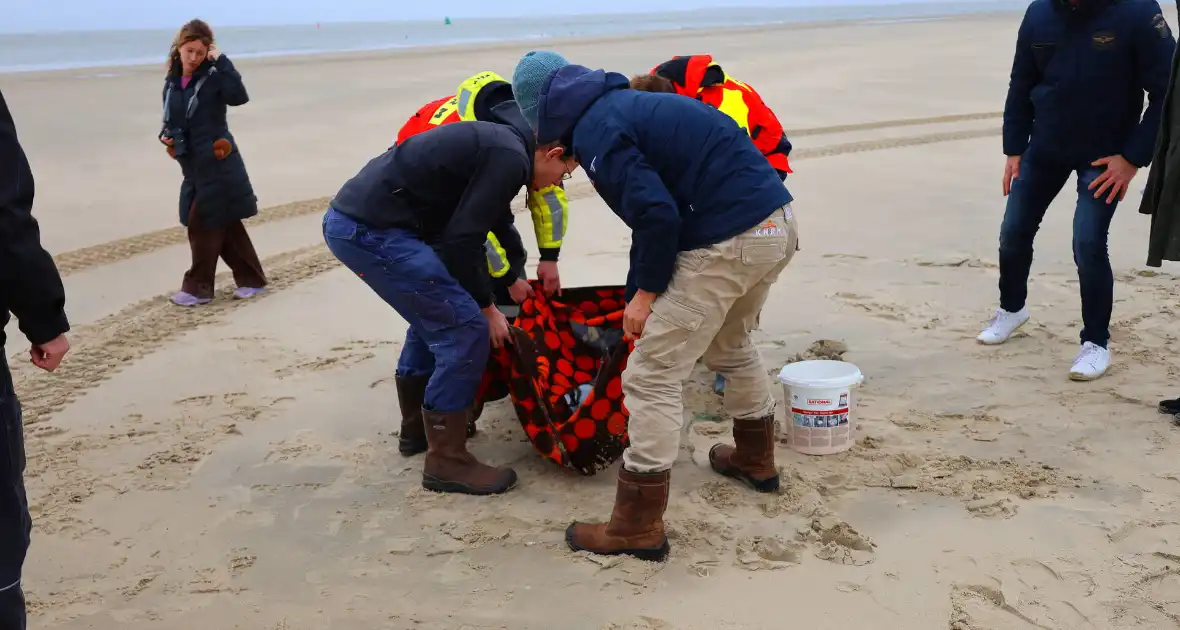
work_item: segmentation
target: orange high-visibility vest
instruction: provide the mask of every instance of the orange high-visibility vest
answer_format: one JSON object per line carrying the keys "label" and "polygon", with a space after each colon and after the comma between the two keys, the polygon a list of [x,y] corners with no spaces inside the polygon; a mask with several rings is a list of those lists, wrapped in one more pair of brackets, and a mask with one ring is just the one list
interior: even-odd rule
{"label": "orange high-visibility vest", "polygon": [[785,173],[791,173],[788,157],[789,143],[784,143],[784,135],[781,123],[752,87],[727,75],[708,55],[695,55],[687,57],[677,57],[652,69],[651,73],[669,79],[679,94],[696,98],[726,114],[750,135],[755,144],[775,169]]}

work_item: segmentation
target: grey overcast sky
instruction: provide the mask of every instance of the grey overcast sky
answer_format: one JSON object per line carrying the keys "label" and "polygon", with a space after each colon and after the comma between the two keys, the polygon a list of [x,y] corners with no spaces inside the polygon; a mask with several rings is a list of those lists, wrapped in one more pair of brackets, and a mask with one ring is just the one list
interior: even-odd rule
{"label": "grey overcast sky", "polygon": [[[410,2],[406,0],[201,0],[190,4],[167,0],[0,0],[0,32],[24,32],[156,28],[170,28],[192,17],[199,17],[220,25],[239,26],[348,21],[433,20],[445,17],[508,17],[530,15],[537,17],[536,8],[545,5],[535,0],[450,0],[446,2]],[[566,14],[640,12],[752,6],[878,5],[907,3],[940,4],[937,0],[597,0],[591,3],[568,2],[551,5],[548,12]]]}

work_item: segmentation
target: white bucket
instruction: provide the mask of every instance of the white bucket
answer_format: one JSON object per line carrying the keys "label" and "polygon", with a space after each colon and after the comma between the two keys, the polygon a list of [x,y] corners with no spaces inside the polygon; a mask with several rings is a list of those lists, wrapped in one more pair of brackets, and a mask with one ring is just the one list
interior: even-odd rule
{"label": "white bucket", "polygon": [[782,368],[778,377],[784,388],[786,399],[790,405],[787,421],[788,444],[798,452],[811,455],[824,455],[842,452],[850,448],[854,442],[855,424],[851,413],[853,408],[852,389],[863,382],[864,378],[857,365],[841,361],[825,360],[811,360],[792,363]]}

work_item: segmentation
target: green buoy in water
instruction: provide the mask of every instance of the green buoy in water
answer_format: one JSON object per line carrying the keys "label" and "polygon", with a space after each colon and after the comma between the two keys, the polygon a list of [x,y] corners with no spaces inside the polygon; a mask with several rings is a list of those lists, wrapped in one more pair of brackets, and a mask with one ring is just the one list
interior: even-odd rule
{"label": "green buoy in water", "polygon": [[449,17],[445,17],[444,22],[445,25],[450,25],[451,23],[451,21]]}

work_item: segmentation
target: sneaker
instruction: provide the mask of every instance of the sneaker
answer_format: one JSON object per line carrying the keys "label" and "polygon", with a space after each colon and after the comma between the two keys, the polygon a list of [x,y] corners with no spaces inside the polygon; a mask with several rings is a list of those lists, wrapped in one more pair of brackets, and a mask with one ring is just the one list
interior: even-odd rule
{"label": "sneaker", "polygon": [[235,290],[234,295],[235,299],[248,299],[262,292],[263,288],[240,287]]}
{"label": "sneaker", "polygon": [[213,300],[210,298],[199,298],[182,290],[171,297],[171,301],[178,306],[191,307],[208,303]]}
{"label": "sneaker", "polygon": [[991,321],[986,329],[977,336],[977,341],[986,345],[997,345],[1005,342],[1011,337],[1013,333],[1026,323],[1030,317],[1027,307],[1013,313],[998,308],[995,316]]}
{"label": "sneaker", "polygon": [[1110,365],[1111,359],[1109,350],[1090,342],[1085,342],[1073,364],[1069,376],[1071,380],[1080,381],[1090,381],[1099,378],[1106,372]]}

